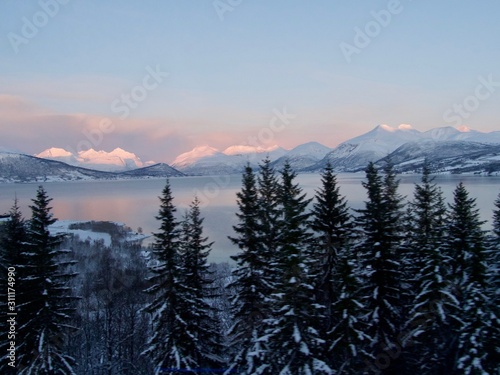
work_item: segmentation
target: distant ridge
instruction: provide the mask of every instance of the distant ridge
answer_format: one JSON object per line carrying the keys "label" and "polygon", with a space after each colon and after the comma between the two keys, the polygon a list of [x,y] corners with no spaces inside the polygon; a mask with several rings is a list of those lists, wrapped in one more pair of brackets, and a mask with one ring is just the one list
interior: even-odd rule
{"label": "distant ridge", "polygon": [[45,159],[23,154],[0,152],[0,182],[12,182],[16,183],[29,182],[73,181],[84,180],[111,180],[141,178],[175,177],[184,175],[183,173],[165,164],[161,163],[146,167],[136,169],[132,171],[120,172],[108,172],[73,166],[59,161]]}

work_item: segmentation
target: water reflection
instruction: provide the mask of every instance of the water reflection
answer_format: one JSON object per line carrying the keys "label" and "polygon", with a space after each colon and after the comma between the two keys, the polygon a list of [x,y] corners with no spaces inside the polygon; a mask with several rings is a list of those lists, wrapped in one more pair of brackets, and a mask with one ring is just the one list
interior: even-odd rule
{"label": "water reflection", "polygon": [[[56,182],[43,184],[51,198],[55,216],[60,219],[75,220],[105,220],[123,222],[135,230],[141,226],[146,234],[157,230],[159,224],[155,218],[159,207],[159,197],[166,181],[158,178],[157,180],[72,182],[60,183]],[[174,178],[170,180],[179,218],[183,215],[196,193],[203,202],[202,214],[205,218],[205,232],[215,244],[210,260],[215,261],[227,260],[229,255],[237,251],[227,238],[232,232],[232,225],[236,224],[235,212],[236,208],[235,196],[241,185],[241,176],[237,175],[228,178],[198,177]],[[452,193],[458,183],[463,180],[472,197],[476,198],[483,219],[489,221],[484,228],[489,228],[494,202],[500,190],[500,177],[457,176],[439,176],[436,180],[442,188],[448,202],[452,202]],[[17,195],[21,209],[26,218],[30,216],[29,206],[39,184],[0,184],[0,213],[8,211],[12,205],[14,197]],[[352,208],[361,208],[366,197],[365,191],[361,184],[365,174],[339,174],[340,191],[347,197]],[[304,174],[298,176],[298,181],[309,197],[313,197],[316,189],[320,186],[320,176],[316,174]],[[400,194],[411,198],[415,182],[419,181],[420,176],[401,176]]]}

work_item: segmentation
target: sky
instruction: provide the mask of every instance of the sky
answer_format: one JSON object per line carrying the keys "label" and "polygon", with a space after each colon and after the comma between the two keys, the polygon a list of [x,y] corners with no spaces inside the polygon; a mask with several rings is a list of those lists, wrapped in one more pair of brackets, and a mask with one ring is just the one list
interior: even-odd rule
{"label": "sky", "polygon": [[91,147],[108,151],[120,147],[137,155],[144,161],[170,162],[179,154],[202,144],[222,149],[238,144],[266,147],[277,144],[288,149],[309,141],[317,141],[331,148],[380,124],[409,124],[421,131],[442,126],[465,126],[483,132],[500,131],[500,2],[493,0],[475,1],[385,0],[358,1],[338,0],[193,0],[189,1],[73,0],[2,0],[0,4],[0,148],[35,154],[52,146],[75,152]]}

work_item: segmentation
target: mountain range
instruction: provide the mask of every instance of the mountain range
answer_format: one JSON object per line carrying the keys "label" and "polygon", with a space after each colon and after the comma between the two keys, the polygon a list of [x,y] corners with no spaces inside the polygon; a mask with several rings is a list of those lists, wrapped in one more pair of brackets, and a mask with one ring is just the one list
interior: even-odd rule
{"label": "mountain range", "polygon": [[[265,157],[269,157],[274,167],[279,170],[287,161],[297,172],[320,172],[329,162],[336,172],[361,172],[371,160],[379,164],[390,157],[397,171],[410,173],[419,171],[426,157],[438,173],[493,173],[500,170],[500,131],[485,133],[463,127],[459,128],[447,127],[435,128],[422,133],[406,123],[395,127],[380,124],[370,131],[346,141],[331,149],[317,142],[304,143],[288,151],[276,146],[266,149],[241,146],[234,146],[222,151],[208,146],[198,147],[177,157],[171,165],[186,174],[199,175],[231,174],[240,173],[247,162],[255,168]],[[227,151],[241,148],[245,152],[227,152]]]}
{"label": "mountain range", "polygon": [[496,174],[500,173],[500,131],[485,133],[465,128],[441,127],[422,132],[404,124],[397,127],[379,125],[370,131],[346,141],[331,149],[317,142],[307,142],[288,151],[276,145],[269,147],[261,147],[246,145],[237,145],[221,150],[205,145],[193,149],[176,157],[170,166],[164,163],[144,162],[133,153],[117,148],[111,152],[97,151],[92,149],[74,154],[61,148],[51,148],[33,156],[0,148],[0,182],[20,182],[62,180],[149,178],[190,175],[206,175],[239,174],[247,163],[256,168],[266,156],[270,159],[274,167],[279,170],[287,161],[298,172],[316,173],[324,169],[329,162],[336,172],[358,172],[363,170],[370,160],[381,166],[389,157],[398,172],[413,173],[420,171],[424,160],[428,159],[435,173],[469,173]]}
{"label": "mountain range", "polygon": [[416,172],[422,167],[423,161],[427,158],[435,172],[461,173],[465,172],[482,173],[491,173],[500,170],[498,154],[500,153],[500,131],[484,133],[462,127],[458,129],[451,127],[436,128],[425,132],[421,132],[408,125],[403,124],[396,128],[385,125],[379,125],[369,132],[344,142],[331,151],[320,161],[301,170],[301,171],[316,172],[324,168],[327,163],[331,164],[336,172],[355,172],[363,170],[370,161],[380,164],[384,160],[391,159],[397,171],[402,172]]}

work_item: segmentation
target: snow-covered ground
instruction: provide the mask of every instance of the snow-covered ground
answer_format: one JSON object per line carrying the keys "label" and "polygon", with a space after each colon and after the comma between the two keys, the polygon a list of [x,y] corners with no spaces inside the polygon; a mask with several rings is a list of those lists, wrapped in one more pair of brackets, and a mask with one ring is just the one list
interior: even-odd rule
{"label": "snow-covered ground", "polygon": [[[85,221],[65,220],[59,220],[48,228],[52,235],[57,234],[70,234],[78,235],[80,239],[84,241],[88,240],[92,242],[101,241],[102,239],[104,246],[109,247],[112,243],[112,239],[110,233],[91,231],[93,230],[75,229],[70,229],[70,226],[73,224],[85,223]],[[134,242],[141,241],[149,237],[148,235],[142,234],[132,231],[127,233],[124,240],[127,242]],[[121,223],[113,223],[120,227],[125,227],[125,224]]]}

